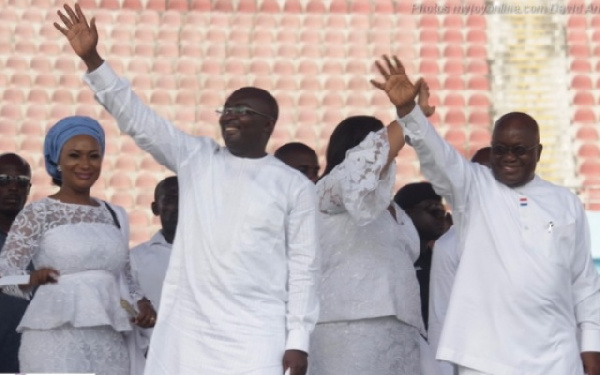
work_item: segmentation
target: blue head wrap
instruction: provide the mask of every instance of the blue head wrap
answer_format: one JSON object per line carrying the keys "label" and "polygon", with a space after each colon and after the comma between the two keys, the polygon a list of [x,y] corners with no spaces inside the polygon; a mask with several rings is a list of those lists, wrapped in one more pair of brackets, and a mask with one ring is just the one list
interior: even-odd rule
{"label": "blue head wrap", "polygon": [[61,150],[66,142],[73,137],[79,135],[89,135],[96,139],[100,147],[102,155],[104,155],[105,147],[105,134],[103,129],[97,121],[91,118],[83,116],[72,116],[61,120],[51,127],[46,135],[44,145],[44,151],[45,167],[48,174],[54,179],[61,180],[61,175],[58,169],[58,162]]}

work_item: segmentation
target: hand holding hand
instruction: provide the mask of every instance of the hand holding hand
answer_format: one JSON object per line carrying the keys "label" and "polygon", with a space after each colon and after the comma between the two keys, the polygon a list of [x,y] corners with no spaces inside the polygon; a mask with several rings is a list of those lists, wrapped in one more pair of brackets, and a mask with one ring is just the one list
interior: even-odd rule
{"label": "hand holding hand", "polygon": [[146,298],[139,300],[137,304],[139,312],[133,321],[137,325],[143,328],[150,328],[155,326],[156,320],[156,312],[153,307],[150,301]]}
{"label": "hand holding hand", "polygon": [[290,371],[290,375],[305,375],[307,371],[308,363],[308,354],[300,350],[286,350],[283,359],[283,367],[284,373],[289,367]]}
{"label": "hand holding hand", "polygon": [[426,81],[423,80],[420,87],[418,97],[418,104],[425,116],[429,117],[434,114],[436,107],[429,104],[429,99],[430,95],[429,91],[429,87]]}
{"label": "hand holding hand", "polygon": [[103,61],[97,51],[98,37],[98,33],[95,22],[95,18],[92,18],[89,24],[79,5],[77,3],[74,10],[68,5],[64,5],[65,15],[60,10],[57,12],[63,24],[62,26],[55,22],[54,25],[62,34],[66,36],[75,53],[87,64],[88,71],[92,71],[99,67]]}

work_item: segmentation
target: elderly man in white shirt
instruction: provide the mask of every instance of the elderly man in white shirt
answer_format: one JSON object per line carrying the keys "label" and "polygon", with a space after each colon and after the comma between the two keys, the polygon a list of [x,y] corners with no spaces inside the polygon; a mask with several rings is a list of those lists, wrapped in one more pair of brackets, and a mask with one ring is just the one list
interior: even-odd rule
{"label": "elderly man in white shirt", "polygon": [[462,253],[440,342],[437,358],[458,364],[459,374],[566,375],[600,375],[600,279],[591,259],[589,230],[582,204],[573,193],[536,176],[535,169],[542,150],[538,126],[534,119],[523,113],[508,113],[496,122],[492,138],[491,169],[467,161],[441,137],[414,103],[414,99],[423,81],[411,84],[400,61],[386,58],[387,67],[377,64],[386,82],[372,82],[375,86],[385,91],[398,110],[398,120],[403,126],[408,144],[413,146],[419,157],[422,173],[431,181],[437,192],[448,199],[456,214],[459,242]]}
{"label": "elderly man in white shirt", "polygon": [[[434,352],[437,351],[438,345],[450,298],[456,272],[460,259],[460,250],[458,246],[457,227],[454,225],[435,242],[432,255],[430,282],[428,328],[428,342]],[[490,167],[490,159],[491,147],[484,147],[476,152],[471,159],[471,162],[478,163]],[[454,365],[445,361],[437,361],[442,375],[454,375],[456,370]]]}
{"label": "elderly man in white shirt", "polygon": [[157,185],[154,192],[154,200],[151,205],[152,213],[160,218],[161,229],[148,241],[138,245],[132,249],[130,255],[131,261],[132,275],[138,282],[144,294],[151,302],[158,313],[162,287],[168,266],[178,221],[178,181],[176,176],[170,176],[160,181]]}
{"label": "elderly man in white shirt", "polygon": [[89,24],[79,6],[74,9],[65,4],[66,15],[59,11],[63,25],[55,24],[87,66],[86,81],[95,93],[97,99],[116,119],[121,130],[132,136],[138,145],[151,154],[157,161],[176,173],[181,187],[178,228],[162,292],[159,315],[152,335],[145,375],[280,375],[288,369],[291,375],[305,375],[308,363],[309,337],[318,317],[317,279],[319,268],[315,185],[301,174],[265,152],[278,116],[278,103],[268,91],[252,87],[241,88],[230,95],[220,113],[219,122],[225,147],[208,138],[183,133],[151,110],[132,92],[130,84],[116,74],[97,52],[98,34],[94,20]]}

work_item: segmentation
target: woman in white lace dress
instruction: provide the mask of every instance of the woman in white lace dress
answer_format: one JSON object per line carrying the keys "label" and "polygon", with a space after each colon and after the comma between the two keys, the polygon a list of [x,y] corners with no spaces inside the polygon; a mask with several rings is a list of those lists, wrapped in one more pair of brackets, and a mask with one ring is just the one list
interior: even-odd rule
{"label": "woman in white lace dress", "polygon": [[[317,186],[322,223],[321,242],[323,257],[320,302],[321,309],[319,321],[311,338],[310,375],[399,375],[421,375],[420,347],[423,325],[421,317],[419,287],[413,264],[419,256],[419,236],[410,219],[392,200],[396,169],[394,159],[405,143],[401,126],[396,121],[386,127],[377,119],[367,116],[355,116],[342,121],[331,135],[327,151],[327,166]],[[428,95],[426,84],[415,86],[422,88],[419,103],[428,115],[434,112],[427,104]],[[405,108],[398,108],[398,114],[407,113],[416,105],[412,103]],[[396,69],[386,60],[389,70]]]}
{"label": "woman in white lace dress", "polygon": [[[100,375],[130,375],[130,363],[128,350],[122,333],[131,330],[130,318],[120,304],[122,289],[127,289],[131,300],[137,302],[138,314],[133,321],[141,327],[150,327],[154,324],[155,312],[148,300],[144,299],[130,275],[129,266],[128,240],[119,227],[127,225],[127,217],[122,208],[108,205],[90,195],[90,190],[100,174],[104,151],[104,131],[94,119],[76,116],[63,119],[51,128],[46,137],[44,148],[46,168],[55,183],[60,187],[57,193],[26,206],[17,217],[10,231],[0,258],[0,276],[22,274],[31,260],[36,270],[31,272],[29,287],[38,286],[27,310],[17,330],[23,333],[19,356],[21,371],[40,373],[94,373]],[[10,292],[27,294],[14,286]]]}

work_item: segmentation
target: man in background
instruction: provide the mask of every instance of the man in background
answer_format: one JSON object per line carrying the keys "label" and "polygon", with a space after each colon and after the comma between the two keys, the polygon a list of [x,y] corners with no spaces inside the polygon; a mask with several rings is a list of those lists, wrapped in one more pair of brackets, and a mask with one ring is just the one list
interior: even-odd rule
{"label": "man in background", "polygon": [[157,184],[154,194],[154,200],[151,205],[152,213],[160,218],[161,228],[150,240],[135,247],[131,250],[131,265],[133,277],[137,280],[145,296],[149,299],[158,313],[163,283],[169,263],[172,245],[175,235],[178,219],[178,177],[172,176],[164,179]]}
{"label": "man in background", "polygon": [[[22,157],[13,153],[0,154],[0,252],[1,252],[11,226],[15,218],[25,205],[31,186],[31,167]],[[21,334],[15,331],[30,301],[5,294],[0,291],[0,373],[15,373],[19,372],[18,354]]]}
{"label": "man in background", "polygon": [[317,182],[320,168],[316,151],[304,144],[299,142],[292,142],[284,145],[275,151],[274,156],[289,166],[300,171],[302,173],[308,178],[315,183]]}

